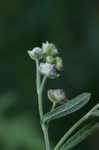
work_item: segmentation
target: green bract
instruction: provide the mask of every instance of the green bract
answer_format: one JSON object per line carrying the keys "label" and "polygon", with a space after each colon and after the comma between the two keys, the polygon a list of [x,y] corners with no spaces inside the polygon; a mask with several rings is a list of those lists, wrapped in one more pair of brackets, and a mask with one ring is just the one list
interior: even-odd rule
{"label": "green bract", "polygon": [[48,91],[48,97],[51,102],[55,103],[59,103],[64,100],[66,99],[65,93],[63,89],[52,89]]}
{"label": "green bract", "polygon": [[58,53],[58,51],[56,47],[53,43],[48,43],[48,40],[47,42],[42,44],[42,48],[44,52],[45,52],[47,56],[56,56]]}

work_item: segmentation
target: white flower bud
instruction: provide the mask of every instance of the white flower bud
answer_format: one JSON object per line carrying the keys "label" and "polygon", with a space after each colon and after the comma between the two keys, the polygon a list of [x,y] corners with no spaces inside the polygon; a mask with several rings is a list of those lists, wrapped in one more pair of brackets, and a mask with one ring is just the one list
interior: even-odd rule
{"label": "white flower bud", "polygon": [[30,58],[34,60],[43,58],[44,54],[44,51],[40,48],[38,47],[34,47],[36,48],[32,48],[34,49],[30,51],[29,49],[28,53],[30,57]]}
{"label": "white flower bud", "polygon": [[46,63],[40,63],[40,65],[39,69],[41,73],[49,78],[55,79],[53,78],[59,77],[59,73],[58,75],[55,69],[54,66],[54,65]]}
{"label": "white flower bud", "polygon": [[63,89],[52,89],[48,91],[48,97],[51,102],[55,103],[59,103],[65,100],[66,98],[65,93]]}
{"label": "white flower bud", "polygon": [[55,66],[57,70],[61,71],[63,67],[63,62],[61,57],[56,57],[56,65]]}
{"label": "white flower bud", "polygon": [[58,51],[56,47],[53,43],[48,43],[48,40],[47,42],[42,44],[42,48],[48,57],[49,56],[56,56],[58,53]]}
{"label": "white flower bud", "polygon": [[53,56],[47,56],[46,58],[46,62],[50,64],[54,64],[56,60]]}

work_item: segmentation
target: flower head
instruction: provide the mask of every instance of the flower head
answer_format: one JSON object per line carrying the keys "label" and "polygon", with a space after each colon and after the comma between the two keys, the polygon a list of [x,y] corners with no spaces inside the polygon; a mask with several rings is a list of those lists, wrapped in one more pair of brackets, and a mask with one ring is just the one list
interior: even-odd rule
{"label": "flower head", "polygon": [[30,58],[34,60],[43,58],[44,54],[44,52],[41,48],[37,47],[33,48],[33,49],[28,51],[28,53],[30,57]]}
{"label": "flower head", "polygon": [[42,44],[42,48],[44,52],[45,52],[47,56],[56,56],[58,53],[58,51],[56,47],[53,43],[48,43],[48,40],[47,42]]}
{"label": "flower head", "polygon": [[55,79],[53,78],[59,77],[59,73],[58,75],[55,69],[53,64],[44,63],[40,63],[40,65],[39,69],[41,73],[49,78]]}
{"label": "flower head", "polygon": [[55,103],[59,103],[65,100],[66,98],[65,93],[63,89],[50,89],[48,92],[48,97],[51,102]]}

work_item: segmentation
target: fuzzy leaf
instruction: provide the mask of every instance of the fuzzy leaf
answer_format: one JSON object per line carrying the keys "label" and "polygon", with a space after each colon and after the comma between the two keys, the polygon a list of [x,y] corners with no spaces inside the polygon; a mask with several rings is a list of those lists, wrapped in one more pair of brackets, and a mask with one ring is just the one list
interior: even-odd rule
{"label": "fuzzy leaf", "polygon": [[52,111],[47,113],[44,117],[43,120],[45,122],[60,118],[64,116],[68,115],[78,110],[84,106],[86,104],[87,104],[91,96],[91,94],[86,92],[87,93],[83,93],[76,97],[71,100],[70,100],[64,104],[58,107]]}
{"label": "fuzzy leaf", "polygon": [[97,128],[96,122],[92,122],[88,124],[82,128],[69,139],[60,149],[61,150],[69,150],[79,144],[84,140],[86,139],[84,138],[86,138],[94,132]]}

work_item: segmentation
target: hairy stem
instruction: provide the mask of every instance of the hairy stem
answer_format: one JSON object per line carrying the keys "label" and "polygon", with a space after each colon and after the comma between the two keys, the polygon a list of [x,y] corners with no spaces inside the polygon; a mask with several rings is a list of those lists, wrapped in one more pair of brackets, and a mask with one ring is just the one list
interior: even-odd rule
{"label": "hairy stem", "polygon": [[48,133],[48,127],[44,124],[40,125],[42,126],[42,128],[44,136],[45,144],[46,150],[50,150],[50,145]]}
{"label": "hairy stem", "polygon": [[38,99],[38,103],[40,118],[41,126],[43,133],[45,142],[46,150],[50,150],[50,146],[48,133],[47,124],[46,126],[43,122],[42,124],[43,112],[44,114],[43,109],[43,101],[42,100],[43,96],[43,92],[44,86],[46,79],[46,77],[43,78],[42,83],[41,82],[41,76],[39,70],[39,62],[40,61],[36,60],[36,81],[37,89]]}
{"label": "hairy stem", "polygon": [[36,80],[37,92],[38,96],[39,94],[40,90],[39,92],[40,86],[41,76],[39,70],[39,62],[40,61],[36,60]]}

